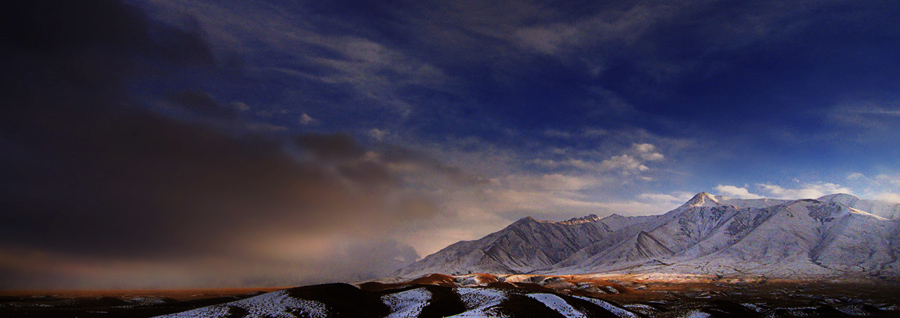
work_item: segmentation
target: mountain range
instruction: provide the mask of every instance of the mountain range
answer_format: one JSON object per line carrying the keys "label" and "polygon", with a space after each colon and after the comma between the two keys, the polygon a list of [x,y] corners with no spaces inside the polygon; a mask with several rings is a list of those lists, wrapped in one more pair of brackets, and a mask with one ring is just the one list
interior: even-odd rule
{"label": "mountain range", "polygon": [[478,272],[508,274],[664,273],[715,275],[743,275],[791,278],[814,277],[854,277],[863,278],[900,276],[900,204],[860,199],[849,194],[834,194],[815,199],[791,200],[767,199],[734,199],[700,192],[681,206],[664,214],[648,216],[623,216],[616,214],[601,218],[594,215],[558,222],[537,220],[531,217],[522,218],[501,230],[477,240],[457,242],[394,273],[397,277],[418,277],[429,273],[462,274]]}

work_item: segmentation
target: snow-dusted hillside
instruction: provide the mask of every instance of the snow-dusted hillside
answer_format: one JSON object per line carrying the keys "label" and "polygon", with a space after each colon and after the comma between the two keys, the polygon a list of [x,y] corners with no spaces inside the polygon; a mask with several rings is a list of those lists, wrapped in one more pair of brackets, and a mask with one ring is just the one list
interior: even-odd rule
{"label": "snow-dusted hillside", "polygon": [[399,276],[415,276],[430,273],[455,274],[473,272],[513,273],[574,274],[605,272],[659,272],[724,275],[758,275],[770,277],[827,276],[837,277],[900,276],[900,221],[896,220],[900,205],[877,201],[862,200],[847,194],[829,195],[816,200],[736,199],[699,193],[683,205],[665,214],[653,216],[629,217],[614,215],[601,219],[595,216],[563,222],[538,221],[531,218],[522,219],[502,230],[475,241],[458,242],[398,272]]}
{"label": "snow-dusted hillside", "polygon": [[[560,222],[539,221],[530,217],[520,219],[502,230],[475,241],[462,241],[451,245],[397,272],[398,276],[416,277],[430,273],[462,274],[474,272],[505,273],[521,273],[551,266],[565,259],[577,251],[601,240],[612,230],[603,221],[594,215]],[[616,227],[622,226],[617,222]]]}
{"label": "snow-dusted hillside", "polygon": [[900,204],[883,201],[869,200],[864,200],[848,194],[834,194],[819,198],[820,201],[837,203],[886,218],[895,220],[900,219]]}

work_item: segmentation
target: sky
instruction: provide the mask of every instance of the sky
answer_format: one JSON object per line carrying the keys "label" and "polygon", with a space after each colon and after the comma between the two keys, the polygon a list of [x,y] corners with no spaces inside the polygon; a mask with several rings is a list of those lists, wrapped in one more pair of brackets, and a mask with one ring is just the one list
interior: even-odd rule
{"label": "sky", "polygon": [[893,1],[388,1],[299,1],[157,0],[38,1],[16,0],[2,3],[0,155],[0,289],[290,286],[338,281],[352,282],[379,277],[457,241],[477,239],[525,216],[557,221],[591,214],[650,215],[670,211],[699,191],[739,198],[814,198],[833,193],[849,193],[862,198],[900,202],[900,48],[900,3]]}

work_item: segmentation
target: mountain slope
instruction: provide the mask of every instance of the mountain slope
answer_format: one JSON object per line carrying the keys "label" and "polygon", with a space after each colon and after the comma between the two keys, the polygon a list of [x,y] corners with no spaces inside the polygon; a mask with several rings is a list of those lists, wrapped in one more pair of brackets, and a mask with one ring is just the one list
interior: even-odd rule
{"label": "mountain slope", "polygon": [[670,221],[647,233],[674,253],[667,257],[654,256],[641,258],[627,257],[620,250],[625,246],[632,249],[640,248],[627,240],[613,249],[594,255],[590,260],[557,270],[577,273],[606,271],[695,273],[700,274],[751,274],[778,277],[801,275],[840,275],[847,272],[872,275],[898,276],[896,236],[899,223],[834,202],[824,202],[816,200],[798,200],[761,209],[703,205],[680,208],[666,214],[672,216]]}
{"label": "mountain slope", "polygon": [[853,208],[886,218],[895,220],[900,218],[900,204],[882,201],[870,200],[864,200],[848,194],[833,194],[819,198],[818,201],[839,203],[847,206]]}
{"label": "mountain slope", "polygon": [[451,245],[395,273],[398,276],[419,276],[430,273],[438,273],[457,274],[475,272],[506,273],[522,273],[548,267],[563,260],[575,252],[601,239],[612,232],[607,225],[594,215],[560,222],[540,221],[530,217],[521,219],[501,230],[476,241],[462,241]]}

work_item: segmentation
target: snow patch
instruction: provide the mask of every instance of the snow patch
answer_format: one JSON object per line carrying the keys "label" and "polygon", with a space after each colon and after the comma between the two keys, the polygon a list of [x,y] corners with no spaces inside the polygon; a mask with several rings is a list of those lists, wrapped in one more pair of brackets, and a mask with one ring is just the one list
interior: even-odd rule
{"label": "snow patch", "polygon": [[458,318],[467,317],[506,317],[497,311],[495,307],[499,305],[507,299],[506,294],[499,290],[488,288],[475,288],[464,287],[455,289],[464,304],[465,304],[467,311],[458,315],[450,316]]}
{"label": "snow patch", "polygon": [[586,318],[587,316],[582,312],[574,308],[563,299],[553,294],[538,293],[536,294],[527,294],[526,296],[539,301],[551,309],[561,314],[567,318]]}
{"label": "snow patch", "polygon": [[417,288],[414,289],[392,294],[385,295],[381,297],[382,302],[391,308],[391,313],[388,318],[418,317],[429,302],[432,297],[431,293],[424,288]]}
{"label": "snow patch", "polygon": [[462,301],[465,305],[467,310],[490,307],[498,305],[507,299],[505,293],[499,290],[488,288],[472,288],[464,287],[462,288],[457,288],[456,291]]}
{"label": "snow patch", "polygon": [[681,317],[682,318],[708,318],[712,317],[712,315],[708,313],[694,310],[689,312]]}

